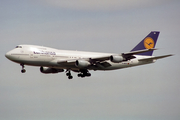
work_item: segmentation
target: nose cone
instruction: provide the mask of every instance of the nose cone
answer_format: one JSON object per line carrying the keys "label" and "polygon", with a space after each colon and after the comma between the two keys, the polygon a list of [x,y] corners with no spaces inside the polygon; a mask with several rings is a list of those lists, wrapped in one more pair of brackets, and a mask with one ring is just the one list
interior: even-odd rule
{"label": "nose cone", "polygon": [[9,53],[11,52],[7,52],[5,55],[6,58],[10,59],[11,54]]}
{"label": "nose cone", "polygon": [[5,56],[6,58],[14,62],[17,62],[19,59],[19,55],[15,53],[17,52],[13,50],[10,51],[5,54]]}

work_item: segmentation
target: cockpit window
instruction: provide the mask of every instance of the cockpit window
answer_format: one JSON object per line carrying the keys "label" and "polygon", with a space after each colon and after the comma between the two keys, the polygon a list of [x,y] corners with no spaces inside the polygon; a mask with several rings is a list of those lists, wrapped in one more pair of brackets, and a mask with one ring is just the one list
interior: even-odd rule
{"label": "cockpit window", "polygon": [[16,48],[22,48],[22,46],[16,46]]}

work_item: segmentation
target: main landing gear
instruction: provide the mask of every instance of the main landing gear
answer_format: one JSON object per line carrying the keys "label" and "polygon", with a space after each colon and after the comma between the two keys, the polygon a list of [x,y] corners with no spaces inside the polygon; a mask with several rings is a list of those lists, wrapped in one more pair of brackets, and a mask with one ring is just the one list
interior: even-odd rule
{"label": "main landing gear", "polygon": [[68,79],[72,79],[73,77],[71,74],[70,70],[67,70],[66,76],[68,76]]}
{"label": "main landing gear", "polygon": [[23,68],[25,67],[24,64],[19,64],[23,67],[22,68],[21,72],[24,73],[27,71]]}
{"label": "main landing gear", "polygon": [[77,76],[82,78],[85,77],[90,77],[91,75],[88,70],[80,70],[81,74],[80,72]]}
{"label": "main landing gear", "polygon": [[[82,78],[86,77],[90,77],[91,75],[88,70],[84,69],[79,71],[80,72],[77,76]],[[68,79],[72,79],[74,77],[71,75],[71,71],[69,70],[66,71],[66,76],[68,76]]]}

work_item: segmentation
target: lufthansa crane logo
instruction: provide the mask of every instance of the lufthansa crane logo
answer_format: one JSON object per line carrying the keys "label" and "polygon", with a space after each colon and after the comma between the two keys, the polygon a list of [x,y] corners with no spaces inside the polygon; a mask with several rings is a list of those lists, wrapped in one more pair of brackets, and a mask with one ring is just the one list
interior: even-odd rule
{"label": "lufthansa crane logo", "polygon": [[145,38],[144,42],[144,46],[147,50],[148,49],[154,48],[154,41],[151,37],[147,37],[148,38]]}

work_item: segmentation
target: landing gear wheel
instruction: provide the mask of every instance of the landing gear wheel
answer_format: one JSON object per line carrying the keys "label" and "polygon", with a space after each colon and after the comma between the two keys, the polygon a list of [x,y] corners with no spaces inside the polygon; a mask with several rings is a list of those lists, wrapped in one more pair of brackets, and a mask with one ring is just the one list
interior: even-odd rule
{"label": "landing gear wheel", "polygon": [[68,79],[72,79],[73,77],[71,74],[70,70],[67,70],[66,76],[68,76]]}
{"label": "landing gear wheel", "polygon": [[89,73],[88,72],[86,76],[89,77],[92,75]]}
{"label": "landing gear wheel", "polygon": [[71,76],[70,72],[69,72],[65,74],[67,75],[65,76]]}
{"label": "landing gear wheel", "polygon": [[22,68],[21,72],[24,73],[27,71],[24,69],[24,64],[19,64],[23,67]]}
{"label": "landing gear wheel", "polygon": [[68,79],[72,79],[74,77],[72,76],[68,76]]}
{"label": "landing gear wheel", "polygon": [[91,76],[91,72],[90,74],[88,70],[81,70],[79,74],[77,76],[82,78],[86,77],[90,77]]}
{"label": "landing gear wheel", "polygon": [[21,72],[24,73],[27,71],[24,69],[22,69]]}
{"label": "landing gear wheel", "polygon": [[77,75],[77,76],[82,78],[86,76],[85,75],[81,73]]}
{"label": "landing gear wheel", "polygon": [[81,74],[81,78],[84,78],[86,76],[83,74]]}
{"label": "landing gear wheel", "polygon": [[82,76],[82,75],[81,73],[76,76],[80,77]]}

